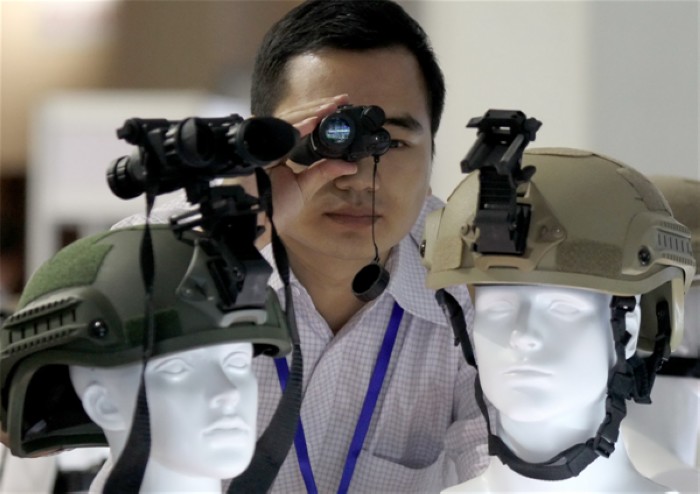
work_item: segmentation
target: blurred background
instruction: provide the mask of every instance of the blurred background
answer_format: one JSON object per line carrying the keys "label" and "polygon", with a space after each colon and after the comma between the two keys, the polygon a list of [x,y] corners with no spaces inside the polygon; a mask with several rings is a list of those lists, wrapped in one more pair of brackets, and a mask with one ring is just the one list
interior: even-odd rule
{"label": "blurred background", "polygon": [[[69,240],[104,228],[126,215],[144,210],[142,200],[123,201],[111,195],[103,176],[113,158],[129,153],[132,147],[116,139],[115,129],[129,117],[225,116],[233,112],[248,116],[249,79],[255,50],[268,27],[299,1],[121,0],[0,0],[1,36],[0,153],[0,279],[5,307],[9,306],[29,273]],[[698,40],[699,10],[697,1],[516,1],[419,0],[401,2],[429,33],[446,76],[448,91],[445,115],[438,138],[433,180],[433,192],[445,199],[460,179],[459,162],[474,140],[475,130],[464,128],[468,120],[490,108],[520,109],[544,122],[534,145],[588,148],[616,157],[646,173],[698,177],[699,51]]]}
{"label": "blurred background", "polygon": [[[253,56],[267,28],[299,1],[235,0],[0,0],[0,308],[9,313],[28,275],[60,247],[80,236],[107,228],[122,217],[145,210],[142,199],[123,201],[110,194],[104,172],[113,159],[131,152],[131,147],[116,138],[115,129],[130,117],[181,119],[190,116],[226,116],[233,112],[249,117],[248,100]],[[700,178],[699,141],[699,1],[515,1],[417,0],[400,2],[427,30],[445,73],[448,91],[444,118],[439,132],[432,184],[434,193],[444,200],[462,178],[458,164],[475,139],[475,131],[464,127],[471,117],[482,115],[489,108],[518,109],[544,122],[533,146],[567,146],[593,150],[615,157],[646,173]],[[23,476],[46,481],[42,492],[80,490],[101,461],[61,456],[63,473],[54,481],[55,461]]]}

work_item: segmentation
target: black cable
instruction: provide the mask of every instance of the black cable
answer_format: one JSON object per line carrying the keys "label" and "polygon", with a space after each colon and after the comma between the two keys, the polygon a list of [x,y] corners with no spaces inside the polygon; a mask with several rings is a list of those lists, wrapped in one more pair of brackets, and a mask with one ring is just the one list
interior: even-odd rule
{"label": "black cable", "polygon": [[380,259],[378,251],[378,246],[376,242],[375,235],[375,222],[376,218],[375,213],[376,183],[376,179],[377,171],[379,160],[379,156],[374,156],[374,160],[372,182],[372,212],[371,233],[372,241],[374,248],[375,254],[374,261],[378,263],[380,262]]}

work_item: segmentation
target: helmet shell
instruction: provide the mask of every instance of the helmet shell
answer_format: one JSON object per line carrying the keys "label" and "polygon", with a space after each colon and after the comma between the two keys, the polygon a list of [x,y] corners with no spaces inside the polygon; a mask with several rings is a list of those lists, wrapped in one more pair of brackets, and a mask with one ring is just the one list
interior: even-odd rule
{"label": "helmet shell", "polygon": [[[87,417],[69,379],[68,366],[109,367],[141,361],[144,355],[145,327],[145,295],[139,257],[144,228],[139,226],[121,230],[115,230],[81,239],[63,249],[38,269],[25,287],[16,312],[4,322],[0,335],[0,420],[9,433],[12,452],[19,456],[64,447],[106,445],[105,439],[100,428]],[[227,342],[243,341],[253,343],[256,352],[280,357],[292,350],[284,315],[274,292],[268,287],[266,307],[225,312],[221,310],[216,285],[207,267],[210,257],[198,242],[199,234],[194,233],[191,242],[179,241],[167,225],[150,226],[154,252],[154,283],[152,297],[155,328],[152,357]]]}
{"label": "helmet shell", "polygon": [[[658,175],[649,177],[653,184],[657,186],[668,202],[672,211],[674,217],[691,231],[691,240],[692,248],[696,263],[696,269],[700,262],[700,181],[695,179],[680,177]],[[700,272],[696,271],[692,284],[694,286],[700,286]]]}
{"label": "helmet shell", "polygon": [[478,229],[474,226],[479,190],[479,171],[469,174],[453,192],[444,208],[429,214],[424,235],[424,263],[429,270],[427,282],[431,288],[443,288],[450,285],[519,284],[551,285],[594,290],[617,295],[641,295],[642,318],[639,347],[651,351],[657,332],[655,310],[658,301],[665,298],[671,307],[672,349],[679,344],[682,334],[684,294],[690,285],[695,269],[688,228],[673,218],[668,204],[656,187],[643,175],[622,163],[592,152],[565,148],[528,149],[523,156],[522,166],[535,165],[536,171],[530,182],[518,188],[518,202],[532,206],[525,251],[522,256],[477,253]]}

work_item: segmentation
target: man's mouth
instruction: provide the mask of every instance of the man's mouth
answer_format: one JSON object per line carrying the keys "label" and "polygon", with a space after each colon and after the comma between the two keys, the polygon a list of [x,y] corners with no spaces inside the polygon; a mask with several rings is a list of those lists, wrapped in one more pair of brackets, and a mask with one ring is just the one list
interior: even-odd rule
{"label": "man's mouth", "polygon": [[370,215],[364,216],[360,216],[340,214],[327,214],[326,216],[330,219],[336,223],[349,226],[370,226],[377,218]]}
{"label": "man's mouth", "polygon": [[334,222],[343,225],[360,227],[369,226],[376,222],[379,217],[376,213],[373,216],[371,209],[343,209],[325,213],[325,216]]}

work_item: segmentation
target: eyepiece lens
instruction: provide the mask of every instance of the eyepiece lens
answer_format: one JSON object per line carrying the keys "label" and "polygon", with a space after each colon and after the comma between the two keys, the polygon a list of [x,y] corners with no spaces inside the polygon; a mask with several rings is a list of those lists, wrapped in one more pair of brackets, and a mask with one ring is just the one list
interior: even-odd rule
{"label": "eyepiece lens", "polygon": [[324,122],[323,135],[324,139],[333,144],[345,144],[351,137],[352,131],[352,127],[344,118],[338,117],[333,117],[328,119]]}

